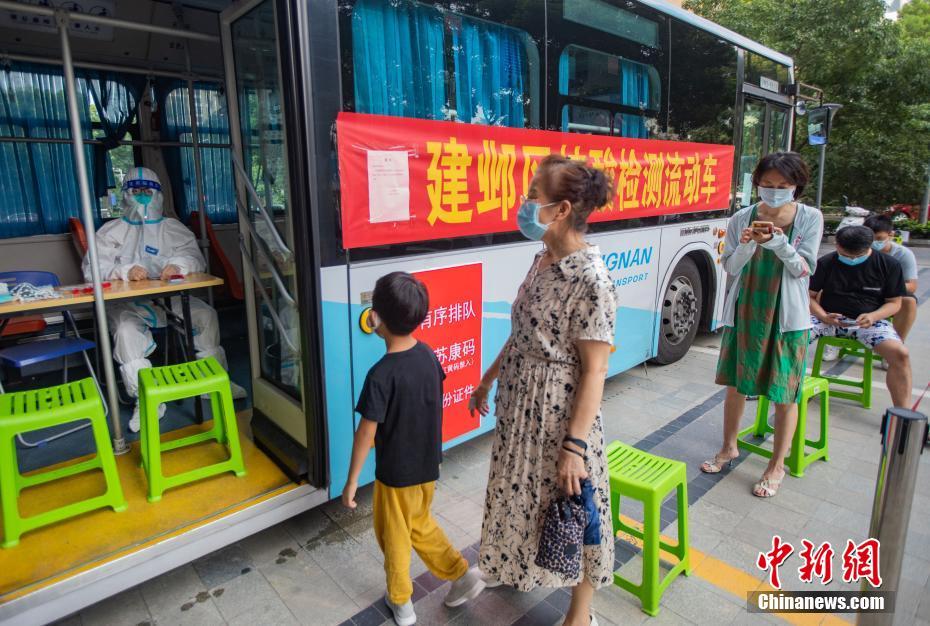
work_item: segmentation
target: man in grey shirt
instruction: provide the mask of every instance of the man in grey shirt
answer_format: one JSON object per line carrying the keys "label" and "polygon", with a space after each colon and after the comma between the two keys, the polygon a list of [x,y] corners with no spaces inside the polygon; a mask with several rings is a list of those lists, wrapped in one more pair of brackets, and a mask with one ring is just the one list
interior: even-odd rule
{"label": "man in grey shirt", "polygon": [[893,223],[888,217],[881,215],[874,215],[865,220],[864,225],[874,231],[873,249],[889,255],[896,259],[902,268],[907,294],[903,297],[900,311],[893,317],[893,325],[903,343],[916,320],[918,302],[916,296],[918,273],[918,268],[915,255],[911,250],[893,241],[894,231]]}

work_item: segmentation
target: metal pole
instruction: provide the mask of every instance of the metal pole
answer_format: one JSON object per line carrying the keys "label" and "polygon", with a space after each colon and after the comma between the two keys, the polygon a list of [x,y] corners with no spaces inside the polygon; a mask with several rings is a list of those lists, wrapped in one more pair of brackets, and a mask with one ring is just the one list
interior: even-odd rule
{"label": "metal pole", "polygon": [[[69,139],[23,136],[0,136],[0,143],[23,143],[46,144],[70,144],[73,142]],[[160,148],[163,147],[193,147],[194,143],[188,142],[158,141],[130,140],[131,141],[121,140],[117,142],[121,146],[148,146]],[[230,148],[232,144],[203,143],[199,145],[203,148]],[[84,140],[84,145],[98,145],[103,144],[102,140]]]}
{"label": "metal pole", "polygon": [[[223,79],[222,75],[196,74],[174,72],[159,70],[142,69],[128,66],[85,62],[74,62],[72,67],[84,69],[91,69],[159,77],[174,78],[184,80],[191,78],[200,81],[221,83]],[[55,65],[62,65],[62,59],[40,56],[4,53],[0,54],[0,61],[19,61]]]}
{"label": "metal pole", "polygon": [[[882,581],[881,590],[894,592],[898,590],[914,492],[921,456],[927,436],[927,416],[904,408],[893,408],[887,410],[883,419],[882,432],[882,452],[876,486],[869,536],[880,541],[880,570]],[[858,626],[891,625],[895,615],[891,613],[863,613],[858,620]],[[870,590],[870,583],[864,580],[862,586],[862,592]]]}
{"label": "metal pole", "polygon": [[[190,113],[192,148],[194,164],[194,174],[200,232],[199,246],[205,260],[206,273],[210,273],[210,258],[209,249],[210,245],[206,229],[206,219],[202,175],[202,165],[199,141],[196,100],[193,81],[189,78],[187,82],[188,90],[188,100]],[[211,307],[214,303],[213,290],[211,286],[208,290],[208,301]],[[186,46],[186,58],[188,69],[190,69],[190,53]]]}
{"label": "metal pole", "polygon": [[81,198],[83,222],[87,237],[89,259],[93,282],[95,315],[97,322],[99,347],[102,357],[115,454],[123,454],[129,451],[123,436],[120,415],[112,353],[96,245],[91,193],[90,192],[82,131],[80,121],[75,79],[68,33],[68,15],[65,11],[55,14],[61,40],[65,84],[76,171]]}
{"label": "metal pole", "polygon": [[17,13],[28,13],[56,18],[57,23],[60,14],[67,20],[73,20],[84,23],[93,23],[116,28],[121,28],[171,36],[214,43],[219,43],[219,37],[196,32],[124,20],[103,16],[65,11],[61,13],[55,9],[44,6],[22,4],[6,0],[0,0],[0,10],[5,10]]}
{"label": "metal pole", "polygon": [[816,205],[819,211],[821,210],[822,204],[822,194],[824,175],[825,158],[826,144],[821,144],[820,149],[818,171],[818,177],[816,197]]}
{"label": "metal pole", "polygon": [[928,205],[930,205],[930,164],[928,164],[927,171],[927,182],[919,214],[919,221],[922,225],[926,225],[928,221]]}

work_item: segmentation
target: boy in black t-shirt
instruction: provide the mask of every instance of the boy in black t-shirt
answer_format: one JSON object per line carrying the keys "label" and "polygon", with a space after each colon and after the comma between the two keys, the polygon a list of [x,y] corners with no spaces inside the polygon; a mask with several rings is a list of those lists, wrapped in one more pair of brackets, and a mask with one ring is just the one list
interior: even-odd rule
{"label": "boy in black t-shirt", "polygon": [[410,274],[396,271],[377,280],[373,295],[371,319],[376,332],[386,342],[387,354],[368,372],[356,410],[362,417],[355,435],[349,475],[342,496],[343,505],[354,509],[359,476],[374,440],[376,460],[373,511],[375,535],[383,552],[387,584],[386,602],[399,626],[415,624],[416,618],[411,600],[413,589],[409,573],[412,547],[434,575],[441,579],[454,581],[445,600],[446,606],[458,606],[477,596],[485,586],[478,569],[469,569],[467,560],[451,544],[432,516],[430,510],[441,459],[442,384],[445,377],[443,369],[431,348],[411,336],[428,313],[428,295],[425,286]]}
{"label": "boy in black t-shirt", "polygon": [[822,336],[852,337],[884,358],[888,365],[887,386],[896,407],[909,407],[911,392],[911,371],[908,351],[888,319],[899,311],[905,287],[901,265],[892,257],[872,249],[873,231],[863,226],[848,226],[836,232],[836,252],[820,257],[810,283],[812,323],[811,342]]}

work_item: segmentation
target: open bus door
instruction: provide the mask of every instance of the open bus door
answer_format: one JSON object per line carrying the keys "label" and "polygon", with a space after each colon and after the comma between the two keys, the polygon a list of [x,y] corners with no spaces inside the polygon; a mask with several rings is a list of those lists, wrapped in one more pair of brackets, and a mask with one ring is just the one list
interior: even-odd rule
{"label": "open bus door", "polygon": [[319,274],[311,251],[315,243],[308,223],[309,203],[300,193],[301,165],[293,161],[302,141],[289,146],[289,125],[301,111],[287,110],[287,99],[295,85],[281,77],[287,68],[300,67],[300,46],[282,45],[278,27],[283,23],[274,0],[242,0],[220,14],[238,211],[248,325],[253,395],[252,429],[256,444],[269,455],[294,479],[307,478],[315,486],[325,486],[324,420],[321,412],[321,369],[312,365],[317,324],[313,309],[315,287]]}
{"label": "open bus door", "polygon": [[790,149],[793,109],[791,98],[775,91],[779,86],[771,80],[767,82],[763,79],[762,83],[769,89],[765,89],[744,83],[742,97],[742,122],[740,133],[738,171],[736,183],[736,197],[738,201],[738,207],[746,207],[752,203],[752,173],[758,162],[763,156],[772,152]]}

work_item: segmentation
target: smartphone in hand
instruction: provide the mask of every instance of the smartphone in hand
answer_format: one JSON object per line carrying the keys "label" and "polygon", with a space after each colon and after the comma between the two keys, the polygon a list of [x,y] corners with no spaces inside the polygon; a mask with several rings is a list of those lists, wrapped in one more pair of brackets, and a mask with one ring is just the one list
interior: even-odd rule
{"label": "smartphone in hand", "polygon": [[752,229],[755,233],[768,235],[773,234],[774,230],[774,226],[773,222],[765,221],[752,221]]}

